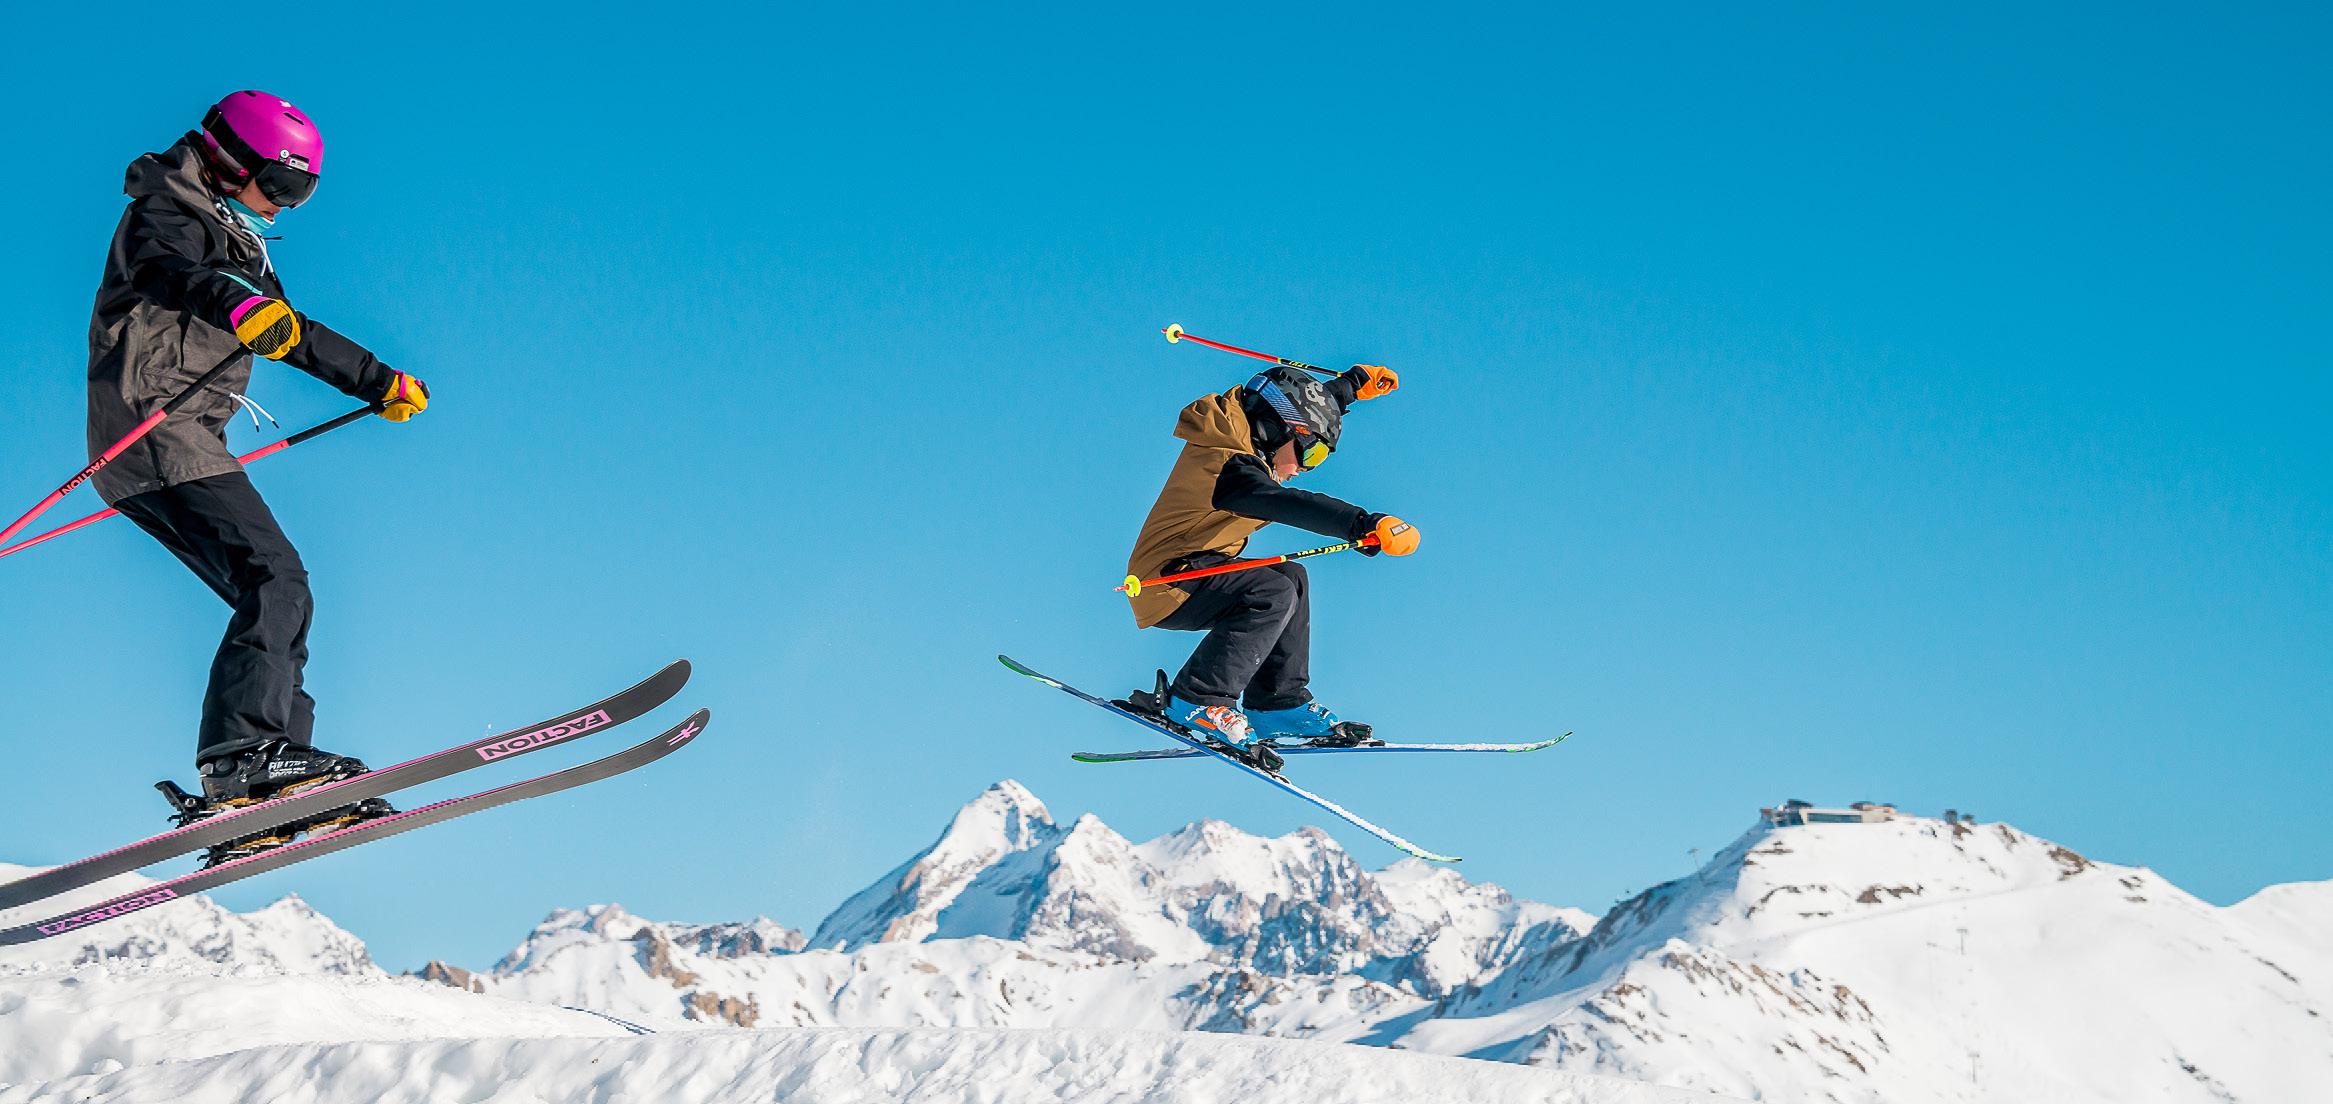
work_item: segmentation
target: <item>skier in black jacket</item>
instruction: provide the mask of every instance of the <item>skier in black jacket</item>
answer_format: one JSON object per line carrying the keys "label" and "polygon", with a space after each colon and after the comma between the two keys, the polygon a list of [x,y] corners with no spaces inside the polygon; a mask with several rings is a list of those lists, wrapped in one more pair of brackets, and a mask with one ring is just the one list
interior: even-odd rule
{"label": "skier in black jacket", "polygon": [[[291,308],[267,252],[265,232],[278,214],[309,199],[321,169],[322,142],[311,120],[284,99],[242,90],[213,106],[201,125],[164,152],[140,156],[126,171],[127,208],[113,238],[91,319],[87,438],[93,459],[238,346],[296,367],[351,396],[379,404],[381,417],[402,422],[427,407],[430,394],[421,380],[389,368],[361,346]],[[252,364],[247,358],[94,476],[99,495],[160,542],[234,609],[212,667],[195,752],[203,802],[180,813],[194,817],[364,772],[361,761],[310,747],[315,702],[302,687],[312,603],[303,562],[226,445],[225,430],[247,386]],[[241,842],[246,851],[280,839]]]}

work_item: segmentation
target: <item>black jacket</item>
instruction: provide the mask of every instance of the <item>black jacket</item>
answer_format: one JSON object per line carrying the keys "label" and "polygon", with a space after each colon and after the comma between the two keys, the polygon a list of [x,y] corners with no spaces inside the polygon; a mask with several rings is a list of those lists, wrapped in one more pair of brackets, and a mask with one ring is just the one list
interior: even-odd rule
{"label": "black jacket", "polygon": [[[203,177],[199,152],[184,138],[163,153],[140,156],[127,170],[124,192],[132,198],[114,236],[91,317],[87,436],[89,457],[98,456],[174,395],[239,347],[228,312],[254,294],[286,298],[260,242],[222,207]],[[109,504],[149,491],[241,469],[225,444],[225,429],[250,378],[248,357],[98,473],[92,483]],[[394,372],[357,344],[302,314],[302,341],[283,361],[358,399],[376,400],[388,389]]]}
{"label": "black jacket", "polygon": [[1252,453],[1230,457],[1218,474],[1212,494],[1212,505],[1217,509],[1261,521],[1283,524],[1348,541],[1357,541],[1373,529],[1372,515],[1356,506],[1330,496],[1283,485],[1273,479],[1262,458]]}

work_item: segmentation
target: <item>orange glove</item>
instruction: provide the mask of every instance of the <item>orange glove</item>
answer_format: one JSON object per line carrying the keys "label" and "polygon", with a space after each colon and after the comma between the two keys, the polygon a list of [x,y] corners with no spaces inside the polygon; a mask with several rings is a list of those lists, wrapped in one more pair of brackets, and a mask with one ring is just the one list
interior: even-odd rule
{"label": "orange glove", "polygon": [[1375,548],[1365,546],[1360,550],[1373,555],[1380,552],[1397,556],[1407,555],[1416,551],[1420,541],[1419,533],[1415,526],[1390,515],[1372,515],[1373,524],[1370,534],[1378,539]]}
{"label": "orange glove", "polygon": [[1356,365],[1345,375],[1353,380],[1356,400],[1368,400],[1388,394],[1399,387],[1398,375],[1391,370],[1382,366]]}
{"label": "orange glove", "polygon": [[426,409],[429,403],[429,392],[424,382],[406,373],[397,372],[386,392],[379,401],[384,405],[378,415],[393,422],[401,422]]}

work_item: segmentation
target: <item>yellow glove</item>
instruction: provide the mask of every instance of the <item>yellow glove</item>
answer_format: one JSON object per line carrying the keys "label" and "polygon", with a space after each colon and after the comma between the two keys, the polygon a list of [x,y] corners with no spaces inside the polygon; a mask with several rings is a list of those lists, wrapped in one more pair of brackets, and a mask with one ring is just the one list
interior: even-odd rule
{"label": "yellow glove", "polygon": [[405,373],[397,372],[387,392],[379,400],[385,405],[378,415],[393,422],[402,422],[427,409],[430,394],[424,381]]}
{"label": "yellow glove", "polygon": [[255,296],[242,302],[229,313],[238,340],[260,356],[280,360],[298,344],[301,336],[298,316],[286,302],[262,296]]}

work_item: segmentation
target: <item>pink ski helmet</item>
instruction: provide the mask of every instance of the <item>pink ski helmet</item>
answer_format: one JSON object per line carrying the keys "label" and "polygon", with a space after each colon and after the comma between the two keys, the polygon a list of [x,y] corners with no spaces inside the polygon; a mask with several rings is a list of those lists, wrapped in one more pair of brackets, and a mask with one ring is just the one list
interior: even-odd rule
{"label": "pink ski helmet", "polygon": [[285,100],[264,92],[249,90],[232,93],[210,109],[201,126],[207,163],[222,185],[233,192],[256,180],[263,195],[281,207],[294,207],[304,202],[313,194],[320,173],[323,145],[319,131],[305,114]]}

